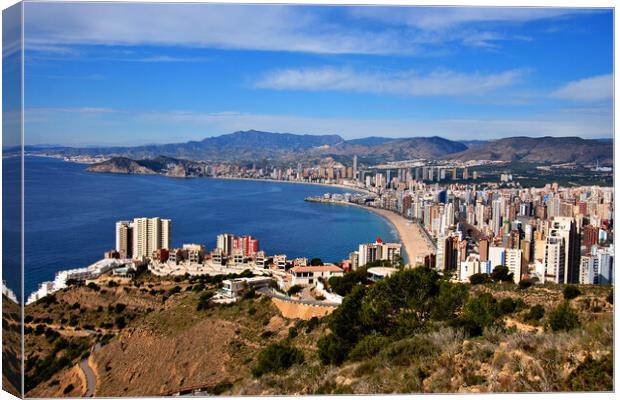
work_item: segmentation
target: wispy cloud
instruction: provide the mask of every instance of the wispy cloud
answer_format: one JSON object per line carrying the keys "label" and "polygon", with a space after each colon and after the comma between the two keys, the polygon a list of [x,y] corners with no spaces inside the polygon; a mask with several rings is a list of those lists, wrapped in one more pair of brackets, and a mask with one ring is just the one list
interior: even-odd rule
{"label": "wispy cloud", "polygon": [[99,45],[158,45],[304,52],[315,53],[387,54],[394,53],[411,53],[415,49],[411,44],[405,43],[397,30],[383,29],[378,31],[365,30],[322,20],[320,13],[312,12],[311,8],[273,5],[242,5],[135,3],[27,3],[26,7],[28,15],[26,22],[27,42],[30,46],[90,44]]}
{"label": "wispy cloud", "polygon": [[438,70],[425,75],[414,71],[376,72],[358,71],[348,68],[323,67],[319,68],[289,69],[270,72],[254,84],[255,88],[281,90],[332,91],[345,91],[413,96],[465,96],[480,95],[513,85],[518,82],[523,75],[525,70],[517,69],[488,74],[467,74],[446,70]]}
{"label": "wispy cloud", "polygon": [[[67,46],[78,44],[121,45],[160,45],[336,54],[413,54],[426,53],[433,44],[457,41],[465,45],[495,49],[500,41],[521,40],[520,36],[494,30],[494,23],[514,24],[581,14],[588,11],[565,8],[437,7],[318,7],[279,5],[263,5],[140,3],[37,3],[26,3],[26,42],[29,47],[61,52]],[[360,24],[359,19],[370,20],[372,24]]]}
{"label": "wispy cloud", "polygon": [[565,100],[585,102],[593,102],[609,100],[613,98],[613,91],[614,87],[612,74],[607,74],[587,78],[570,82],[555,91],[551,95],[551,97]]}

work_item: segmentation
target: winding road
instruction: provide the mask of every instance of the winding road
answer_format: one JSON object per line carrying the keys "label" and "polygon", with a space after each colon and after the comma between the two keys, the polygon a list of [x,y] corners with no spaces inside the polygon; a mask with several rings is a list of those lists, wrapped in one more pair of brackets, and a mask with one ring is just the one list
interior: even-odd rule
{"label": "winding road", "polygon": [[[93,397],[96,385],[96,376],[94,372],[90,366],[88,362],[88,357],[81,360],[79,364],[80,369],[81,369],[85,376],[87,385],[86,391],[83,397]],[[96,351],[101,347],[99,343],[92,347],[92,351]]]}

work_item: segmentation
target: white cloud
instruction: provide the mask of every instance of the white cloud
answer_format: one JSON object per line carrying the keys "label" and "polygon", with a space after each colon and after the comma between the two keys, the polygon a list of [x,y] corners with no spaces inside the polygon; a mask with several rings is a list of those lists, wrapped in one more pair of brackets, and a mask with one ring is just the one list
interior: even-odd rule
{"label": "white cloud", "polygon": [[396,24],[406,24],[423,30],[434,31],[456,28],[466,24],[477,23],[496,22],[523,23],[543,19],[553,18],[573,14],[583,13],[582,10],[554,7],[412,7],[401,10],[397,13],[385,8],[365,7],[353,10],[355,14],[369,18],[378,19]]}
{"label": "white cloud", "polygon": [[[479,23],[519,23],[583,13],[591,11],[562,8],[442,7],[323,7],[280,5],[254,5],[175,3],[122,3],[26,2],[26,43],[29,48],[38,50],[67,51],[62,45],[88,44],[111,45],[140,45],[144,44],[235,49],[268,50],[336,54],[419,54],[423,46],[457,40],[465,45],[492,48],[501,40],[520,40],[519,36],[479,29]],[[372,20],[373,24],[359,24],[360,19]]]}
{"label": "white cloud", "polygon": [[518,82],[524,73],[524,70],[515,69],[491,74],[467,74],[446,70],[438,70],[425,75],[412,71],[380,72],[361,72],[346,68],[323,67],[319,68],[291,69],[274,71],[267,74],[255,84],[256,88],[280,90],[335,91],[345,91],[413,96],[465,96],[480,95],[513,85]]}
{"label": "white cloud", "polygon": [[145,3],[26,3],[26,44],[31,48],[61,44],[138,45],[179,45],[193,47],[289,51],[320,53],[382,54],[414,52],[415,48],[410,44],[404,43],[396,32],[388,29],[372,32],[322,20],[319,13],[313,12],[309,8],[273,5],[240,5]]}
{"label": "white cloud", "polygon": [[586,102],[593,102],[609,100],[613,98],[614,83],[613,82],[613,74],[606,74],[587,78],[570,82],[555,91],[551,95],[551,97],[566,100]]}

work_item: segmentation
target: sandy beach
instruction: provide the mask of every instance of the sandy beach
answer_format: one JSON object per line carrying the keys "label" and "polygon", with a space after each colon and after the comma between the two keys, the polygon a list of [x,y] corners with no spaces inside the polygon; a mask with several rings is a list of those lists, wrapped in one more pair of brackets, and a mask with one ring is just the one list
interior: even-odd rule
{"label": "sandy beach", "polygon": [[409,264],[411,266],[415,266],[424,262],[424,256],[436,253],[435,246],[430,241],[426,233],[421,230],[425,229],[417,223],[413,222],[398,214],[392,211],[373,207],[369,207],[353,203],[345,202],[332,202],[331,204],[359,207],[375,213],[383,217],[394,226],[397,231]]}
{"label": "sandy beach", "polygon": [[418,224],[407,219],[391,211],[372,207],[368,207],[360,206],[379,215],[386,219],[396,228],[406,254],[409,265],[415,266],[424,262],[425,256],[435,253],[435,249],[424,232],[422,231],[423,227]]}

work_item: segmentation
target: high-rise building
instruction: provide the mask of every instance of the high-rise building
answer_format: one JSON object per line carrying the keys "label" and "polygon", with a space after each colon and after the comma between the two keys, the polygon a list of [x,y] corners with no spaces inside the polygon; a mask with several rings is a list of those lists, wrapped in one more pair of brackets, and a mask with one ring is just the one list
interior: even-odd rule
{"label": "high-rise building", "polygon": [[130,221],[118,221],[116,224],[116,250],[119,254],[121,258],[131,258],[133,254],[133,223]]}
{"label": "high-rise building", "polygon": [[598,244],[599,228],[591,225],[587,225],[583,227],[582,234],[582,243],[585,248],[584,254],[590,254],[592,246]]}
{"label": "high-rise building", "polygon": [[488,261],[489,257],[489,241],[486,239],[483,239],[479,240],[479,259],[484,262]]}
{"label": "high-rise building", "polygon": [[521,279],[522,269],[522,249],[510,249],[510,248],[505,251],[505,265],[508,269],[510,273],[513,273],[513,278],[515,283],[519,283]]}
{"label": "high-rise building", "polygon": [[217,241],[216,248],[220,250],[222,255],[225,256],[232,254],[234,235],[226,233],[217,236]]}
{"label": "high-rise building", "polygon": [[493,200],[492,205],[492,221],[493,225],[492,228],[495,235],[499,234],[501,229],[503,220],[502,217],[502,203],[501,199],[496,199],[498,200]]}
{"label": "high-rise building", "polygon": [[148,257],[152,257],[155,251],[163,248],[170,249],[171,245],[171,220],[157,217],[153,218],[135,218],[133,222],[133,231],[132,258]]}
{"label": "high-rise building", "polygon": [[574,219],[570,217],[554,217],[551,222],[550,231],[550,235],[554,235],[562,237],[564,240],[564,249],[565,253],[564,258],[564,272],[563,283],[577,283],[579,278],[580,242]]}
{"label": "high-rise building", "polygon": [[353,167],[352,176],[353,180],[358,180],[357,174],[358,166],[358,160],[357,155],[354,155],[353,158]]}
{"label": "high-rise building", "polygon": [[359,262],[359,266],[363,266],[369,263],[380,260],[388,260],[394,263],[401,254],[401,249],[402,245],[398,243],[385,243],[378,237],[375,243],[361,244],[359,246],[358,252]]}
{"label": "high-rise building", "polygon": [[564,279],[565,257],[565,242],[563,237],[556,235],[546,237],[544,261],[544,273],[543,280],[558,283],[563,283]]}

